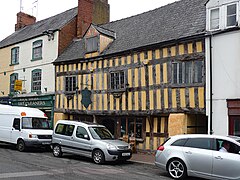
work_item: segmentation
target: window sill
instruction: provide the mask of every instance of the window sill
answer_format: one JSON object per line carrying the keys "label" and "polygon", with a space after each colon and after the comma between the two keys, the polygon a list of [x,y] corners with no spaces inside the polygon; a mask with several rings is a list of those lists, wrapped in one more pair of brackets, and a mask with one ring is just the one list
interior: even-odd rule
{"label": "window sill", "polygon": [[14,63],[16,64],[10,64],[9,66],[19,65],[19,63]]}
{"label": "window sill", "polygon": [[44,59],[42,57],[40,58],[33,59],[30,61],[36,61]]}

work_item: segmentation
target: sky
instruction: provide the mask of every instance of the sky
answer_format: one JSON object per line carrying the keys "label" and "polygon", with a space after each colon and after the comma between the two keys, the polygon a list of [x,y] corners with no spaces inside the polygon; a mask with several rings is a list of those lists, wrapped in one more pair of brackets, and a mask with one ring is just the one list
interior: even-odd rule
{"label": "sky", "polygon": [[[15,28],[16,20],[16,14],[21,11],[34,16],[37,18],[37,21],[53,16],[60,13],[77,6],[78,4],[78,0],[1,0],[0,3],[0,41],[13,33]],[[165,5],[174,2],[178,0],[108,0],[110,7],[110,21],[113,21],[128,17],[148,11]]]}

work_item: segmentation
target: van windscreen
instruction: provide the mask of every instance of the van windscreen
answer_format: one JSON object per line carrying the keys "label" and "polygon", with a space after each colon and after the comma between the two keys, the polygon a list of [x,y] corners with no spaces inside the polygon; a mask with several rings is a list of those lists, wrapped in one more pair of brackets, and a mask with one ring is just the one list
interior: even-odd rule
{"label": "van windscreen", "polygon": [[104,127],[89,127],[89,130],[91,134],[94,139],[102,139],[102,140],[106,139],[104,140],[109,139],[107,140],[111,139],[111,140],[115,138],[113,136],[108,129]]}
{"label": "van windscreen", "polygon": [[37,118],[27,117],[23,117],[22,120],[22,129],[50,129],[49,123],[46,118]]}

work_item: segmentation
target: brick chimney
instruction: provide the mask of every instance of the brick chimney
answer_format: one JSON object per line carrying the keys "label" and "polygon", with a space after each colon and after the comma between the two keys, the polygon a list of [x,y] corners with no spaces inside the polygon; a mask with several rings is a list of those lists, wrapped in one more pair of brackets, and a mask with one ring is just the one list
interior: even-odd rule
{"label": "brick chimney", "polygon": [[103,24],[109,22],[109,16],[110,18],[109,11],[109,7],[108,0],[78,0],[78,8],[77,27],[77,37],[79,38],[83,37],[84,34],[91,23],[98,24]]}
{"label": "brick chimney", "polygon": [[15,31],[16,31],[28,25],[34,24],[36,22],[36,18],[33,16],[26,14],[22,12],[18,12],[20,13],[17,13],[17,24],[15,24]]}

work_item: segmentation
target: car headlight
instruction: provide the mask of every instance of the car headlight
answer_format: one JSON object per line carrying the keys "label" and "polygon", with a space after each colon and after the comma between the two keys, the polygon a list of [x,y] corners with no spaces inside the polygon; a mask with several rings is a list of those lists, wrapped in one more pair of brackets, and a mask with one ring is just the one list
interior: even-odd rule
{"label": "car headlight", "polygon": [[33,134],[29,134],[29,138],[38,138],[38,136]]}
{"label": "car headlight", "polygon": [[108,144],[107,147],[108,150],[116,150],[117,149],[116,146],[112,145],[113,144]]}

